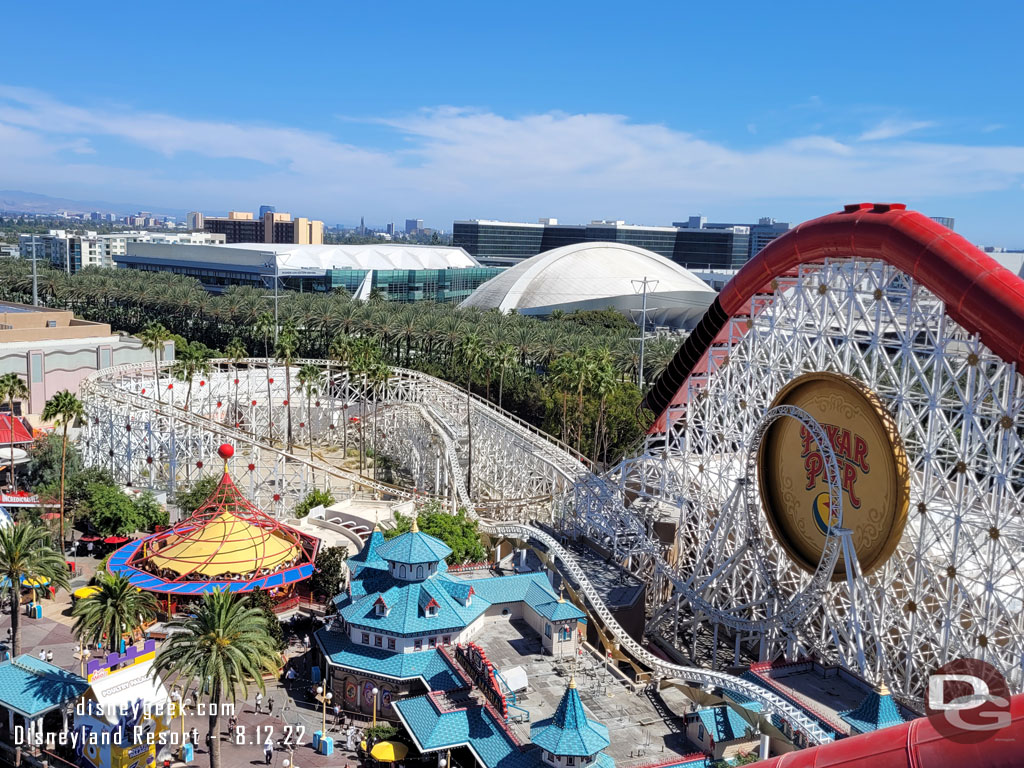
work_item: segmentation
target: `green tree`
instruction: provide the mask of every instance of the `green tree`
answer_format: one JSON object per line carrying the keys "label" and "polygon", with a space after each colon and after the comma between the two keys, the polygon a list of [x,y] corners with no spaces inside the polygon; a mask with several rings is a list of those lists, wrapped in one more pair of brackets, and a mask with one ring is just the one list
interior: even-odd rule
{"label": "green tree", "polygon": [[10,586],[12,607],[11,614],[12,644],[11,654],[14,659],[21,653],[21,612],[18,608],[20,599],[21,581],[26,580],[48,580],[53,587],[69,589],[69,573],[63,554],[53,549],[51,535],[45,527],[37,523],[23,522],[16,525],[10,525],[0,529],[0,575],[6,577]]}
{"label": "green tree", "polygon": [[210,498],[220,482],[220,477],[209,475],[201,478],[193,483],[188,489],[178,492],[174,498],[174,503],[184,516],[192,514]]}
{"label": "green tree", "polygon": [[[297,375],[300,387],[305,397],[307,414],[306,422],[310,461],[314,460],[312,429],[312,420],[311,409],[314,398],[321,394],[324,384],[324,375],[317,364],[307,363],[300,368]],[[315,484],[315,474],[311,474]]]}
{"label": "green tree", "polygon": [[150,322],[138,336],[145,348],[153,353],[154,359],[154,375],[155,387],[158,401],[162,401],[162,396],[160,384],[160,371],[159,367],[160,359],[165,347],[165,343],[169,338],[169,332],[160,322]]}
{"label": "green tree", "polygon": [[[425,506],[417,516],[417,523],[420,530],[441,540],[452,549],[452,553],[445,561],[450,565],[457,565],[469,562],[479,562],[485,559],[486,553],[480,541],[477,521],[469,518],[463,508],[453,515],[441,510],[439,503],[435,501]],[[394,528],[384,531],[385,538],[389,539],[411,530],[412,518],[396,512]]]}
{"label": "green tree", "polygon": [[70,487],[79,473],[83,471],[81,455],[73,442],[69,443],[65,452],[63,439],[58,433],[47,433],[36,438],[27,449],[30,461],[27,467],[26,479],[27,485],[40,495],[58,497],[62,466],[65,466],[65,496],[67,501],[71,492]]}
{"label": "green tree", "polygon": [[258,588],[249,593],[249,606],[261,611],[266,620],[268,629],[275,647],[279,653],[286,649],[287,643],[281,623],[274,611],[275,605],[275,600],[269,591]]}
{"label": "green tree", "polygon": [[265,690],[263,674],[277,674],[281,665],[281,656],[274,644],[268,620],[262,610],[251,607],[246,599],[231,594],[215,591],[205,596],[191,618],[171,622],[172,632],[157,654],[152,673],[155,679],[161,676],[186,689],[198,683],[197,698],[205,698],[208,706],[211,743],[210,760],[211,768],[221,768],[220,711],[224,704],[247,698],[249,685],[254,684],[261,692]]}
{"label": "green tree", "polygon": [[47,401],[43,409],[42,418],[46,421],[51,421],[62,429],[62,442],[60,484],[60,506],[59,513],[60,517],[59,538],[61,551],[64,551],[65,544],[64,529],[66,460],[67,452],[67,437],[68,427],[78,419],[85,417],[83,403],[67,389],[59,392]]}
{"label": "green tree", "polygon": [[8,412],[11,419],[11,434],[9,471],[13,490],[17,493],[17,480],[14,465],[14,442],[13,437],[14,401],[27,399],[30,395],[28,387],[18,374],[12,372],[0,375],[0,401],[6,401],[9,407]]}
{"label": "green tree", "polygon": [[128,536],[138,531],[168,523],[168,514],[155,499],[151,493],[145,493],[134,499],[117,487],[93,483],[88,486],[82,509],[83,515],[87,516],[91,524],[100,535],[107,536],[113,535]]}
{"label": "green tree", "polygon": [[330,492],[325,490],[315,489],[305,496],[303,500],[298,503],[292,512],[296,518],[302,518],[308,515],[311,509],[322,504],[325,508],[337,502]]}
{"label": "green tree", "polygon": [[184,410],[189,410],[194,378],[201,375],[209,376],[211,369],[210,359],[211,351],[203,344],[196,342],[186,344],[176,351],[176,360],[172,367],[172,374],[182,382],[187,382],[187,387]]}
{"label": "green tree", "polygon": [[467,491],[472,494],[473,451],[471,417],[471,387],[473,375],[479,368],[485,356],[485,351],[478,335],[472,333],[464,337],[459,347],[458,357],[465,377],[466,404],[467,410],[466,419],[468,460],[467,464],[466,481]]}
{"label": "green tree", "polygon": [[119,651],[119,642],[121,638],[132,635],[134,630],[156,617],[157,602],[153,593],[138,589],[131,584],[129,578],[121,574],[112,574],[104,570],[97,572],[96,584],[97,591],[77,601],[71,611],[75,620],[73,631],[80,643],[98,645],[102,642],[104,648]]}
{"label": "green tree", "polygon": [[346,576],[347,570],[345,563],[348,557],[348,552],[346,548],[337,546],[323,549],[318,552],[315,563],[315,567],[311,582],[311,588],[314,594],[325,595],[328,601],[339,594]]}
{"label": "green tree", "polygon": [[292,364],[297,357],[298,345],[298,336],[292,328],[285,327],[279,335],[274,350],[275,357],[284,367],[285,371],[286,391],[284,403],[286,407],[286,426],[287,430],[286,437],[287,451],[291,453],[293,446],[293,438],[291,408],[291,372]]}
{"label": "green tree", "polygon": [[237,429],[240,417],[238,392],[239,388],[238,364],[243,359],[249,355],[245,347],[239,336],[234,336],[224,350],[225,355],[231,362],[234,386],[234,400],[233,419],[234,425]]}

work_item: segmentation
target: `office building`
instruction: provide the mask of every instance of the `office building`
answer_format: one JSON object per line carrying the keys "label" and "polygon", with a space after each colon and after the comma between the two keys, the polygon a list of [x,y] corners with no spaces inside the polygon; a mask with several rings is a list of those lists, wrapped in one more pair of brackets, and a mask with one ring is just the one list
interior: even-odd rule
{"label": "office building", "polygon": [[422,300],[452,302],[464,300],[478,287],[499,273],[501,269],[484,267],[460,248],[398,244],[338,245],[239,244],[219,245],[178,245],[138,242],[130,244],[127,255],[117,259],[118,267],[150,271],[167,271],[195,277],[211,292],[221,292],[233,284],[272,288],[277,278],[280,288],[307,292],[328,291],[343,288],[357,298],[366,300],[376,288],[390,301],[407,302]]}
{"label": "office building", "polygon": [[567,225],[558,223],[557,219],[543,219],[535,224],[481,220],[455,221],[453,228],[453,245],[463,248],[483,264],[493,266],[510,266],[534,255],[568,245],[589,242],[605,242],[625,244],[652,251],[686,268],[737,268],[750,258],[750,227],[737,225],[718,229],[697,227],[629,225],[622,221],[597,220],[588,225]]}
{"label": "office building", "polygon": [[405,235],[411,235],[416,234],[419,230],[423,229],[423,219],[405,219]]}
{"label": "office building", "polygon": [[128,242],[148,242],[168,244],[201,244],[224,243],[224,236],[202,232],[189,232],[179,233],[138,231],[98,234],[94,231],[72,232],[61,230],[51,230],[45,235],[19,235],[19,249],[22,258],[31,259],[34,252],[36,258],[72,275],[87,267],[98,267],[113,268],[116,257],[126,255]]}
{"label": "office building", "polygon": [[187,213],[186,222],[187,229],[194,231],[204,229],[204,217],[203,213],[196,211]]}
{"label": "office building", "polygon": [[953,217],[945,217],[938,216],[934,217],[929,217],[933,220],[951,230],[955,229],[954,228],[955,220]]}
{"label": "office building", "polygon": [[[56,393],[65,389],[77,394],[80,381],[96,370],[122,364],[152,362],[153,356],[135,337],[115,335],[108,324],[91,322],[75,318],[72,312],[28,305],[4,302],[0,306],[0,371],[18,373],[28,385],[30,395],[26,402],[16,401],[14,407],[15,415],[40,414],[46,401]],[[163,359],[172,360],[174,356],[174,345],[172,341],[165,344]]]}
{"label": "office building", "polygon": [[673,222],[673,226],[688,229],[723,230],[735,227],[746,227],[749,231],[748,258],[752,258],[770,242],[791,228],[789,222],[778,222],[774,219],[769,217],[761,217],[756,224],[718,223],[708,223],[704,216],[690,216],[686,222]]}
{"label": "office building", "polygon": [[246,243],[312,244],[318,245],[323,243],[323,222],[302,217],[293,219],[289,213],[277,213],[271,210],[254,219],[252,212],[230,211],[227,217],[204,217],[203,228],[205,232],[223,234],[227,244]]}

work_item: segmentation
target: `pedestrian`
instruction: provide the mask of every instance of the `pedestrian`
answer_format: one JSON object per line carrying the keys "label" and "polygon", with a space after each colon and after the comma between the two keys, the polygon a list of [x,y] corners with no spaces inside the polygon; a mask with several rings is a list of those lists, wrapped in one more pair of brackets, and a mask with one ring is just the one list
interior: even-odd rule
{"label": "pedestrian", "polygon": [[267,715],[272,717],[274,706],[274,700],[272,696],[267,699]]}
{"label": "pedestrian", "polygon": [[255,710],[254,710],[256,714],[261,714],[261,710],[263,699],[262,693],[257,691],[255,698]]}
{"label": "pedestrian", "polygon": [[39,660],[44,661],[46,660],[46,654],[45,650],[41,648],[39,651]]}
{"label": "pedestrian", "polygon": [[286,682],[293,683],[297,676],[296,670],[295,670],[294,666],[290,666],[286,674]]}
{"label": "pedestrian", "polygon": [[190,739],[193,746],[196,746],[198,741],[198,733],[197,729],[194,725],[190,730]]}
{"label": "pedestrian", "polygon": [[333,709],[335,720],[335,724],[336,728],[339,724],[341,715],[341,709],[339,704],[335,702]]}
{"label": "pedestrian", "polygon": [[308,634],[306,634],[304,638],[304,643],[306,651],[307,650],[309,650],[310,646],[310,638]]}
{"label": "pedestrian", "polygon": [[264,745],[264,756],[266,765],[270,765],[272,760],[273,752],[273,745],[271,740],[269,735]]}
{"label": "pedestrian", "polygon": [[48,650],[46,654],[46,658],[47,662],[52,663],[54,658],[54,654],[53,654],[52,650]]}

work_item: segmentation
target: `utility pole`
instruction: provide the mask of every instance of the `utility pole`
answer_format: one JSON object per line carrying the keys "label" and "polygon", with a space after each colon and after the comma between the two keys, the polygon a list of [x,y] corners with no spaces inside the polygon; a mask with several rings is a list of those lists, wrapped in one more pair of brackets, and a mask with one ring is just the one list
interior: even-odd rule
{"label": "utility pole", "polygon": [[32,275],[33,297],[33,306],[39,306],[38,292],[37,259],[37,239],[35,234],[32,235]]}
{"label": "utility pole", "polygon": [[642,394],[644,386],[644,352],[646,333],[646,322],[648,285],[650,284],[652,289],[656,289],[659,280],[649,280],[646,276],[641,280],[631,280],[635,290],[642,290],[641,328],[640,341],[640,355],[638,377],[638,386]]}
{"label": "utility pole", "polygon": [[278,297],[279,275],[279,266],[278,257],[275,253],[273,257],[273,264],[269,261],[263,264],[264,267],[269,268],[273,265],[274,271],[274,343],[277,344],[278,338]]}

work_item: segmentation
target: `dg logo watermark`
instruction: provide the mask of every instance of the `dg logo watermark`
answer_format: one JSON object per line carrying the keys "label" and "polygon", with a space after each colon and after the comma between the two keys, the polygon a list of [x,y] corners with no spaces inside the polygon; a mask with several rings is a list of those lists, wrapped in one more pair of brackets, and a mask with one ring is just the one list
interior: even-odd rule
{"label": "dg logo watermark", "polygon": [[955,660],[940,667],[929,677],[926,698],[926,713],[938,732],[946,738],[961,743],[979,743],[992,738],[998,738],[1001,731],[1011,725],[1010,692],[1004,676],[991,665],[979,660],[967,658]]}

